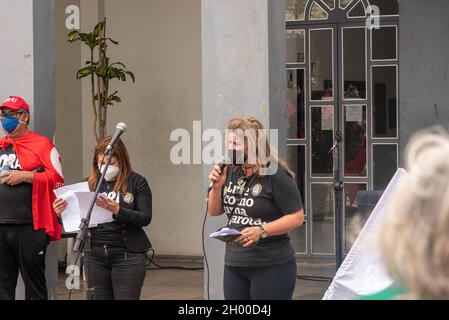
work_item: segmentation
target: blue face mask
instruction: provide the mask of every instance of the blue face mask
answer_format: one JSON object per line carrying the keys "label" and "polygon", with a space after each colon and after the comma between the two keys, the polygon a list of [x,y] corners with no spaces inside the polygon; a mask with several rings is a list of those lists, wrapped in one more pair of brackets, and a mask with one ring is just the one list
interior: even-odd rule
{"label": "blue face mask", "polygon": [[2,121],[2,125],[5,131],[9,133],[11,133],[15,131],[20,123],[20,121],[16,118],[12,116],[6,116]]}

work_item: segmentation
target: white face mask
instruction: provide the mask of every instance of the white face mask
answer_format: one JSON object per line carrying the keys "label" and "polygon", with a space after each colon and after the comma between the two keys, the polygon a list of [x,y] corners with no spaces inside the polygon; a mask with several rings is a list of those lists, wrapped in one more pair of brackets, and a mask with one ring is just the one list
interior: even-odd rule
{"label": "white face mask", "polygon": [[[110,165],[107,170],[105,176],[105,180],[108,181],[112,181],[116,178],[119,173],[120,169],[118,166]],[[100,164],[98,167],[101,173],[103,172],[105,165],[100,166]]]}

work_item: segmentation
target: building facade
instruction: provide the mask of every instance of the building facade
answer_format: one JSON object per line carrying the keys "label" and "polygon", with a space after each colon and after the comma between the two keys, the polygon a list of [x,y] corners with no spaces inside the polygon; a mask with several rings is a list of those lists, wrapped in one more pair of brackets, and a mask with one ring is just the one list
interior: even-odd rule
{"label": "building facade", "polygon": [[[2,43],[10,43],[0,55],[0,100],[12,95],[21,95],[28,99],[33,109],[32,127],[54,139],[62,157],[67,183],[78,182],[89,173],[94,141],[89,96],[89,82],[75,80],[76,72],[88,58],[88,51],[80,45],[67,43],[67,7],[73,5],[80,9],[81,31],[89,31],[103,16],[108,18],[108,34],[121,44],[110,48],[110,56],[125,63],[136,75],[136,84],[116,85],[124,102],[109,111],[108,132],[120,121],[128,124],[129,130],[123,138],[129,149],[134,169],[148,177],[154,197],[154,218],[147,230],[157,254],[200,257],[206,252],[205,297],[222,298],[223,243],[207,239],[208,234],[226,223],[226,217],[207,219],[203,230],[207,176],[212,166],[204,164],[176,166],[170,162],[171,131],[183,127],[193,134],[193,121],[201,121],[202,130],[213,128],[224,129],[230,116],[255,115],[268,127],[279,130],[279,152],[295,171],[305,205],[306,221],[303,227],[290,234],[299,259],[324,259],[341,261],[357,233],[351,220],[359,211],[368,192],[382,192],[397,168],[402,165],[402,154],[411,135],[419,129],[436,124],[445,124],[449,118],[449,61],[447,57],[449,50],[449,2],[442,0],[151,0],[122,1],[118,0],[1,0],[0,10],[6,17],[0,36]],[[202,141],[191,141],[201,147]]]}

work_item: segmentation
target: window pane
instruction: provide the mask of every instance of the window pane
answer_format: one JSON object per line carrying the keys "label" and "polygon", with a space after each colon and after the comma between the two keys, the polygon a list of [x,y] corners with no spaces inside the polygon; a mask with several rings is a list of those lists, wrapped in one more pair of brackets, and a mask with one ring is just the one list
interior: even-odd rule
{"label": "window pane", "polygon": [[333,188],[332,184],[311,184],[312,200],[311,207],[312,217],[312,253],[321,253],[334,254],[334,237],[335,231],[333,209],[334,211]]}
{"label": "window pane", "polygon": [[320,30],[310,30],[310,69],[311,75],[310,79],[311,97],[312,100],[333,100],[333,53],[332,51],[333,29],[322,29]]}
{"label": "window pane", "polygon": [[344,99],[366,99],[366,43],[365,39],[366,35],[365,28],[343,28],[343,61],[344,69],[343,67],[344,89]]}
{"label": "window pane", "polygon": [[297,254],[306,254],[307,252],[306,240],[307,232],[307,221],[304,221],[303,225],[300,227],[293,230],[293,231],[289,232],[289,234],[293,248]]}
{"label": "window pane", "polygon": [[351,0],[339,0],[339,4],[340,8],[345,9],[346,9],[346,7],[353,1]]}
{"label": "window pane", "polygon": [[396,50],[397,46],[396,31],[396,27],[382,27],[378,29],[372,29],[372,59],[374,60],[397,59],[397,54]]}
{"label": "window pane", "polygon": [[366,16],[365,7],[361,1],[359,1],[348,13],[348,17],[353,17],[351,18],[358,17],[364,17]]}
{"label": "window pane", "polygon": [[375,190],[384,190],[397,170],[397,145],[393,144],[389,145],[374,144],[373,147],[373,182]]}
{"label": "window pane", "polygon": [[305,30],[286,30],[286,59],[287,63],[305,63]]}
{"label": "window pane", "polygon": [[373,136],[378,138],[385,137],[397,137],[397,77],[396,66],[377,66],[372,68],[373,106],[372,105],[373,113]]}
{"label": "window pane", "polygon": [[313,2],[311,10],[309,19],[312,20],[320,20],[327,19],[328,17],[328,15],[326,11],[319,5],[315,2]]}
{"label": "window pane", "polygon": [[327,5],[330,10],[331,8],[331,10],[335,8],[335,0],[323,0],[321,1]]}
{"label": "window pane", "polygon": [[304,20],[305,14],[305,7],[308,1],[306,0],[286,0],[286,20]]}
{"label": "window pane", "polygon": [[359,206],[358,201],[362,192],[366,189],[366,184],[347,183],[344,185],[345,199],[345,253],[348,253],[351,247],[359,234],[369,215],[370,211],[366,211],[364,206]]}
{"label": "window pane", "polygon": [[333,106],[316,107],[312,105],[311,110],[311,140],[312,148],[311,146],[312,158],[312,175],[316,177],[333,177],[333,153],[329,151],[333,148],[333,129],[334,121]]}
{"label": "window pane", "polygon": [[305,178],[306,172],[305,161],[306,153],[305,146],[287,146],[287,162],[292,171],[295,173],[296,179],[303,203],[304,207],[306,202],[305,193]]}
{"label": "window pane", "polygon": [[366,146],[367,141],[366,140],[366,106],[352,105],[354,106],[344,106],[344,118],[345,120],[344,124],[345,128],[344,139],[344,175],[347,176],[367,177],[367,172],[366,167],[367,163]]}
{"label": "window pane", "polygon": [[[303,203],[304,208],[306,204],[305,191],[305,174],[306,170],[305,163],[306,156],[305,151],[305,146],[287,146],[287,162],[289,166],[295,173],[296,177],[296,181],[298,185]],[[297,253],[307,253],[306,248],[306,237],[307,231],[306,220],[304,225],[290,232],[290,236],[292,241],[292,245]]]}
{"label": "window pane", "polygon": [[287,108],[286,112],[287,122],[287,138],[294,139],[305,139],[305,94],[304,90],[305,78],[305,74],[304,69],[298,69],[296,70],[287,70]]}
{"label": "window pane", "polygon": [[379,7],[380,13],[381,16],[386,15],[398,15],[399,13],[399,2],[396,0],[369,0],[370,5],[375,5]]}

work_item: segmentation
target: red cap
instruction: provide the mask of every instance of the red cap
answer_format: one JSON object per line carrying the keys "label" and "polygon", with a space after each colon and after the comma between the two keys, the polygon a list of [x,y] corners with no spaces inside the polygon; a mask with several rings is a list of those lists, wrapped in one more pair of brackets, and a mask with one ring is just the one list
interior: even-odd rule
{"label": "red cap", "polygon": [[22,110],[20,109],[24,110],[29,113],[30,112],[30,108],[26,101],[22,98],[17,96],[10,96],[0,107],[0,109],[6,107],[11,109],[15,111]]}

